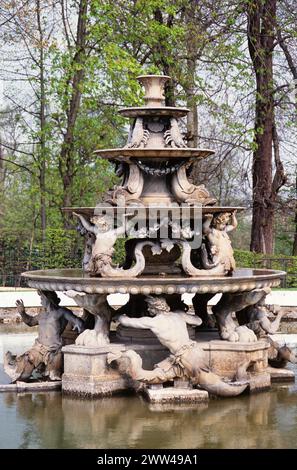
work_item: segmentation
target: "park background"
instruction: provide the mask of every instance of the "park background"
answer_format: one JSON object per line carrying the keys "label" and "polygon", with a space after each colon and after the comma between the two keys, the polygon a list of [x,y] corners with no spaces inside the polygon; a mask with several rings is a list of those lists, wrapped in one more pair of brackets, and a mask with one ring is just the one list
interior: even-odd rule
{"label": "park background", "polygon": [[[83,241],[75,229],[76,221],[60,209],[66,206],[93,206],[102,201],[104,192],[118,182],[112,164],[95,156],[94,149],[120,147],[125,144],[128,122],[116,113],[120,107],[141,105],[143,94],[134,77],[143,74],[154,73],[170,75],[172,79],[166,87],[166,104],[172,106],[187,106],[191,111],[182,124],[184,137],[189,147],[206,147],[215,150],[215,155],[191,169],[191,179],[196,184],[204,184],[222,205],[246,206],[247,210],[239,215],[239,224],[233,239],[237,263],[241,266],[280,269],[289,272],[281,287],[297,288],[297,159],[296,155],[297,77],[297,8],[294,0],[248,0],[244,2],[228,0],[116,0],[0,0],[0,286],[22,286],[20,273],[31,269],[80,266]],[[114,261],[120,261],[123,254],[123,244],[118,243]]]}

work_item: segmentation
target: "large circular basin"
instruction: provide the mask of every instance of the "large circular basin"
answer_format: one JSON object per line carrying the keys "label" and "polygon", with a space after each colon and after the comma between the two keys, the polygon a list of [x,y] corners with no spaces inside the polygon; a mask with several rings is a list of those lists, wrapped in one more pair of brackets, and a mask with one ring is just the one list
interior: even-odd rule
{"label": "large circular basin", "polygon": [[141,276],[137,278],[121,277],[123,278],[106,278],[92,277],[85,273],[80,269],[58,269],[30,271],[22,274],[22,276],[30,287],[43,290],[56,291],[64,291],[72,289],[80,292],[93,293],[107,293],[105,294],[118,293],[143,294],[145,295],[152,294],[215,293],[240,292],[249,291],[256,288],[271,287],[275,287],[279,285],[281,280],[287,273],[275,270],[239,268],[235,270],[232,276],[208,276],[194,277],[172,276]]}
{"label": "large circular basin", "polygon": [[[199,206],[188,206],[166,205],[157,204],[149,206],[139,204],[131,202],[131,205],[121,206],[112,206],[107,204],[101,203],[96,207],[66,207],[62,208],[63,211],[69,213],[78,213],[90,217],[101,214],[103,210],[113,210],[116,218],[118,212],[121,214],[131,212],[131,215],[134,215],[137,209],[141,210],[145,208],[147,212],[147,216],[149,216],[149,210],[160,209],[171,211],[184,209],[185,210],[189,210],[189,217],[197,216],[197,212],[194,213],[194,209],[199,210],[200,208]],[[246,209],[245,207],[233,206],[205,206],[201,207],[202,214],[212,213],[210,214],[224,213],[226,212],[231,213],[235,211],[240,212]]]}

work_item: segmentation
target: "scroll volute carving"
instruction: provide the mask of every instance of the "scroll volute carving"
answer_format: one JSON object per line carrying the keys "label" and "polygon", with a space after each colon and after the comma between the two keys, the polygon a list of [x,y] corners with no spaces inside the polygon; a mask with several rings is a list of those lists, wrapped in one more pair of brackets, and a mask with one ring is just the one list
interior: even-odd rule
{"label": "scroll volute carving", "polygon": [[212,205],[216,203],[216,199],[211,197],[210,194],[204,185],[197,186],[189,182],[186,171],[188,166],[189,165],[183,164],[177,171],[173,176],[172,181],[172,192],[176,199],[180,202],[198,202],[204,205]]}

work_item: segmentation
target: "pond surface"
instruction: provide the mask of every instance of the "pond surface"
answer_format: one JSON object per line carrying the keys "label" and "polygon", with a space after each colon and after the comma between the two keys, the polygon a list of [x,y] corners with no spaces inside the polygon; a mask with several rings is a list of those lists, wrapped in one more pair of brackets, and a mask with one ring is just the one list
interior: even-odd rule
{"label": "pond surface", "polygon": [[[146,449],[183,448],[187,449],[204,448],[297,448],[297,385],[277,385],[269,392],[228,399],[211,400],[207,405],[202,405],[162,408],[156,405],[151,405],[138,396],[115,397],[93,400],[83,400],[64,397],[58,392],[30,393],[19,394],[8,392],[0,393],[0,448],[119,448],[137,448]],[[33,343],[36,333],[24,333],[15,334],[0,332],[0,354],[9,349],[13,352],[22,352]],[[9,382],[1,366],[0,375],[0,383]],[[294,369],[297,375],[296,365]]]}

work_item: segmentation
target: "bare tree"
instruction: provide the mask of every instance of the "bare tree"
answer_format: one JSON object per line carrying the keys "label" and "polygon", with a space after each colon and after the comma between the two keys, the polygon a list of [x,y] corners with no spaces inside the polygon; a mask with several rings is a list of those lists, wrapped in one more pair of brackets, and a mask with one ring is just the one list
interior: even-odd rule
{"label": "bare tree", "polygon": [[32,140],[23,145],[23,150],[14,149],[18,152],[28,153],[31,157],[33,169],[38,181],[39,189],[39,216],[42,240],[45,241],[46,225],[46,213],[47,209],[46,198],[46,170],[48,149],[47,134],[48,117],[46,111],[46,105],[48,97],[47,85],[48,73],[46,62],[46,56],[50,40],[54,27],[54,15],[55,1],[35,0],[26,0],[21,5],[9,2],[5,3],[6,21],[6,28],[5,35],[8,39],[7,43],[10,48],[6,54],[5,63],[10,64],[11,69],[6,71],[6,77],[12,82],[21,82],[20,93],[13,89],[5,93],[5,98],[16,111],[18,111],[23,121],[23,136]]}

